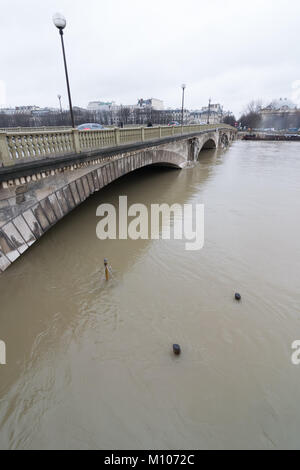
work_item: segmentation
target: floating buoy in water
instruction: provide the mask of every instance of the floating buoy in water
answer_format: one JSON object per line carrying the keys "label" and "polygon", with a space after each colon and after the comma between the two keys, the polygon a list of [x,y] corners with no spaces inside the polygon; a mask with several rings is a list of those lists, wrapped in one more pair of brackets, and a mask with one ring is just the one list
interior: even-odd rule
{"label": "floating buoy in water", "polygon": [[174,344],[173,347],[173,351],[175,355],[179,355],[181,354],[181,350],[180,345],[176,344]]}
{"label": "floating buoy in water", "polygon": [[235,299],[238,301],[242,300],[241,299],[241,295],[238,293],[235,294]]}

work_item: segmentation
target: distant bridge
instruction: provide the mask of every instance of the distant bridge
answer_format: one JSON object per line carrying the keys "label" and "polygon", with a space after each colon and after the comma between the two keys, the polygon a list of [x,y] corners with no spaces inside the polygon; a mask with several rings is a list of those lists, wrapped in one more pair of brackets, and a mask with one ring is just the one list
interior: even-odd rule
{"label": "distant bridge", "polygon": [[150,165],[170,166],[181,169],[198,159],[200,151],[206,148],[217,148],[221,145],[227,146],[236,137],[236,131],[232,126],[220,125],[135,128],[116,129],[95,131],[80,131],[76,129],[26,130],[7,130],[0,133],[0,272],[5,270],[38,239],[62,218],[91,195],[122,176],[143,167]]}

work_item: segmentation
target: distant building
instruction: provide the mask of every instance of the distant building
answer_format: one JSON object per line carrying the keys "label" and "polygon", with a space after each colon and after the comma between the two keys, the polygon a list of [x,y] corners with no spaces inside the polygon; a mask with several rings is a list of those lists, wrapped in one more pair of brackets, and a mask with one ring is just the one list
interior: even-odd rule
{"label": "distant building", "polygon": [[[99,120],[99,122],[106,121],[112,125],[129,124],[133,124],[144,125],[150,122],[166,125],[171,121],[176,121],[181,123],[182,119],[182,108],[165,109],[163,100],[152,98],[146,99],[140,98],[135,105],[118,105],[113,101],[109,102],[99,101],[92,101],[87,105],[87,110],[95,113],[94,118]],[[199,110],[191,111],[184,109],[183,114],[183,120],[184,124],[192,123],[195,124],[207,124],[208,120],[212,124],[221,123],[223,119],[228,113],[224,113],[222,106],[219,104],[210,104],[210,106],[203,107]]]}
{"label": "distant building", "polygon": [[0,108],[0,114],[11,115],[15,114],[15,108]]}
{"label": "distant building", "polygon": [[38,106],[17,106],[15,109],[15,113],[20,114],[27,114],[31,115],[33,111],[37,111],[41,108]]}
{"label": "distant building", "polygon": [[279,100],[273,100],[269,105],[265,107],[260,109],[259,113],[263,116],[268,116],[272,115],[277,116],[284,113],[290,114],[294,114],[300,111],[294,103],[286,98],[284,99],[280,98]]}
{"label": "distant building", "polygon": [[36,107],[36,109],[33,109],[29,114],[33,116],[41,116],[53,113],[57,113],[59,110],[56,108],[48,108],[50,107],[42,108]]}
{"label": "distant building", "polygon": [[[170,118],[167,120],[172,121],[176,121],[180,123],[181,125],[182,117],[182,108],[177,108],[173,109],[171,108],[166,109],[168,110],[164,110],[164,114]],[[190,111],[186,109],[184,109],[183,112],[183,120],[184,124],[187,124],[189,122],[190,118]]]}
{"label": "distant building", "polygon": [[152,120],[152,112],[161,112],[164,108],[164,101],[153,98],[148,99],[139,99],[136,105],[118,105],[113,101],[109,102],[97,101],[92,101],[87,105],[87,110],[95,113],[95,118],[100,120],[103,118],[113,125],[128,124],[133,124],[135,123],[144,124]]}
{"label": "distant building", "polygon": [[151,98],[146,100],[142,99],[139,99],[138,102],[138,106],[141,108],[151,108],[151,109],[159,111],[164,110],[164,102],[161,100],[153,98]]}
{"label": "distant building", "polygon": [[114,107],[116,106],[115,102],[107,102],[97,101],[93,101],[88,104],[87,109],[90,111],[101,111],[99,112],[109,111]]}
{"label": "distant building", "polygon": [[201,124],[207,124],[208,120],[210,124],[212,124],[221,123],[223,118],[223,109],[220,104],[210,104],[212,105],[206,107],[202,107],[201,110],[195,110],[190,112],[190,118],[200,123]]}
{"label": "distant building", "polygon": [[286,98],[284,99],[280,98],[279,100],[273,100],[268,106],[260,108],[259,112],[261,119],[260,127],[268,129],[270,128],[279,129],[300,128],[300,109],[290,100]]}

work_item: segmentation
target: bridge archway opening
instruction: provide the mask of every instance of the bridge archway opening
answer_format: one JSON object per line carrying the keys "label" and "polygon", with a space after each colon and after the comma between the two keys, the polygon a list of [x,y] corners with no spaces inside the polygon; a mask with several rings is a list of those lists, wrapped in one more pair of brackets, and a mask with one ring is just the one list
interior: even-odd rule
{"label": "bridge archway opening", "polygon": [[177,170],[182,169],[180,166],[174,163],[166,162],[158,162],[145,166],[155,167],[160,167],[169,168]]}
{"label": "bridge archway opening", "polygon": [[216,149],[217,145],[216,147],[216,142],[214,141],[215,140],[210,138],[210,139],[207,140],[202,147],[201,150]]}
{"label": "bridge archway opening", "polygon": [[210,138],[209,138],[200,149],[198,153],[198,155],[197,159],[198,161],[201,155],[202,151],[211,150],[216,150],[217,146],[217,145],[214,139]]}

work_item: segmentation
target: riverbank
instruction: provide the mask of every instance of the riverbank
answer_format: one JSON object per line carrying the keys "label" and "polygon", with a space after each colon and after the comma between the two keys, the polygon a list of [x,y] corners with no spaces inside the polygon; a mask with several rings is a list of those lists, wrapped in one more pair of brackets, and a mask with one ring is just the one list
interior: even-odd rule
{"label": "riverbank", "polygon": [[269,134],[265,133],[240,133],[239,136],[238,136],[240,140],[253,141],[300,141],[300,134],[289,134],[273,133]]}

